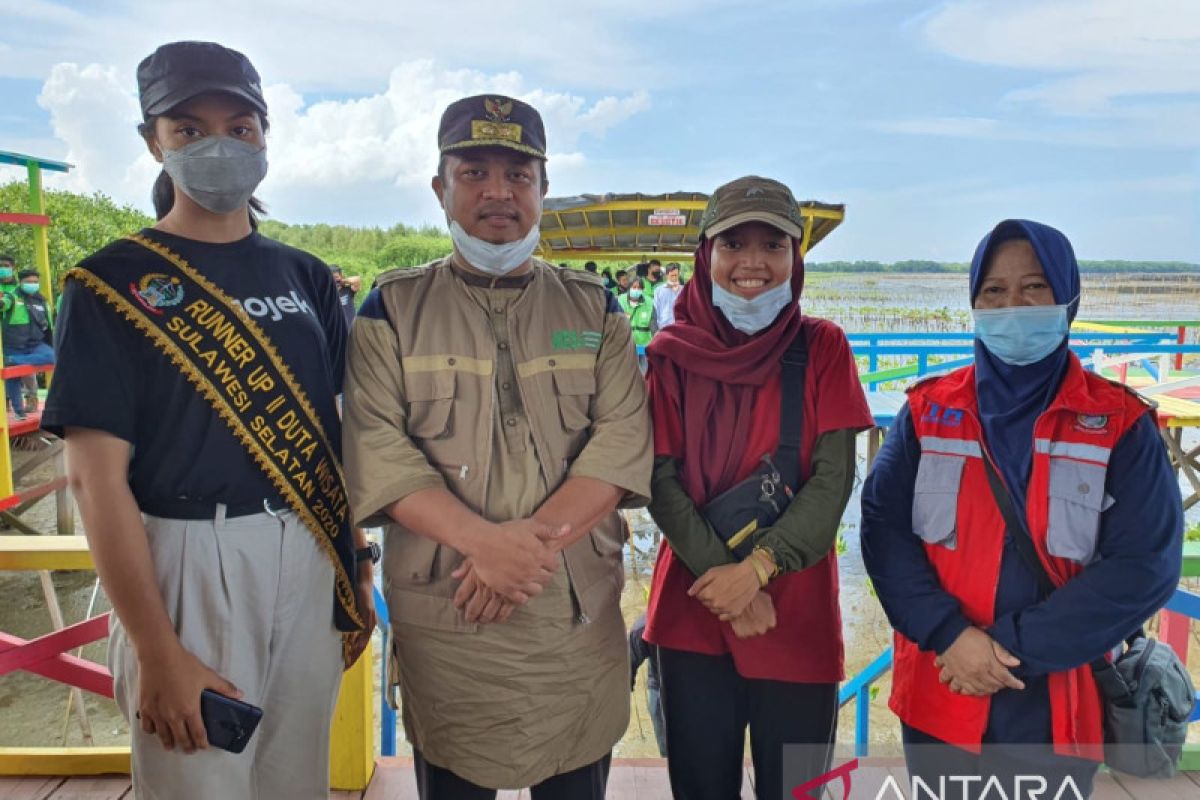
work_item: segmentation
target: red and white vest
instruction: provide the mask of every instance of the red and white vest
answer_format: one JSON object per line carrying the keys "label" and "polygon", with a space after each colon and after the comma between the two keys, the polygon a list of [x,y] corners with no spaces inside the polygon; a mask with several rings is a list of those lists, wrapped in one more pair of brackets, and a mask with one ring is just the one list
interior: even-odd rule
{"label": "red and white vest", "polygon": [[[1006,524],[991,492],[982,458],[991,458],[984,444],[975,387],[974,366],[919,383],[910,389],[908,401],[921,454],[913,495],[912,524],[944,589],[959,600],[962,613],[976,626],[992,625]],[[1032,469],[1027,489],[1026,520],[1040,559],[1057,586],[1071,579],[1095,558],[1101,512],[1106,508],[1105,481],[1112,448],[1149,407],[1133,393],[1085,370],[1072,353],[1066,375],[1055,399],[1035,423]],[[978,753],[989,716],[991,698],[958,695],[939,682],[934,652],[918,650],[916,644],[896,632],[893,685],[890,707],[906,725],[970,751]],[[1103,706],[1090,667],[1086,665],[1049,676],[1053,742],[1057,754],[1103,760]]]}

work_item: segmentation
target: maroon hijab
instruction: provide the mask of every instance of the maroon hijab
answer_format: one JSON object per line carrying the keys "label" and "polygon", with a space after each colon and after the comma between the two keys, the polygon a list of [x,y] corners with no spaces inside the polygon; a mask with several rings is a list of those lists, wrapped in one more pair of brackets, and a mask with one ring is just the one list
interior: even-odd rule
{"label": "maroon hijab", "polygon": [[782,356],[801,327],[800,299],[804,281],[804,265],[799,242],[793,239],[794,257],[790,282],[794,301],[766,328],[751,336],[735,329],[712,303],[711,257],[713,241],[705,239],[696,250],[694,275],[676,299],[674,324],[661,329],[646,349],[650,367],[648,374],[651,408],[656,424],[663,419],[681,420],[682,437],[668,443],[669,453],[659,452],[682,460],[679,473],[683,486],[696,504],[703,504],[732,485],[737,479],[751,427],[751,416],[758,388],[779,371]]}

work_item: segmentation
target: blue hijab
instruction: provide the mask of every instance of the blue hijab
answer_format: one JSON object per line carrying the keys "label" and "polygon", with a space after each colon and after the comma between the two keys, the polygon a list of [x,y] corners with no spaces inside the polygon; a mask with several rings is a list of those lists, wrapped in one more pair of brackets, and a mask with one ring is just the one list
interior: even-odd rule
{"label": "blue hijab", "polygon": [[[1068,368],[1069,360],[1068,337],[1049,355],[1040,361],[1024,366],[1012,366],[995,357],[977,337],[974,343],[978,405],[985,439],[1010,490],[1017,508],[1024,508],[1026,489],[1032,462],[1034,423],[1054,399]],[[1080,279],[1078,264],[1071,245],[1065,235],[1050,226],[1026,220],[1004,220],[984,237],[976,249],[970,269],[970,291],[972,307],[979,292],[995,249],[1004,242],[1023,238],[1031,243],[1058,304],[1070,303],[1067,317],[1073,322],[1079,305]]]}

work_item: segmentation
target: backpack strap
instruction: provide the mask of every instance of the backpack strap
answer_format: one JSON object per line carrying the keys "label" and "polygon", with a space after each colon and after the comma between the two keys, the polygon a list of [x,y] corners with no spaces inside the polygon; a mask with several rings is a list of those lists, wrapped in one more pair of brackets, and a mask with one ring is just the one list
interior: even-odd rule
{"label": "backpack strap", "polygon": [[804,429],[804,404],[808,358],[806,333],[802,325],[782,357],[779,441],[774,456],[774,462],[783,477],[785,484],[795,491],[799,489],[801,443]]}

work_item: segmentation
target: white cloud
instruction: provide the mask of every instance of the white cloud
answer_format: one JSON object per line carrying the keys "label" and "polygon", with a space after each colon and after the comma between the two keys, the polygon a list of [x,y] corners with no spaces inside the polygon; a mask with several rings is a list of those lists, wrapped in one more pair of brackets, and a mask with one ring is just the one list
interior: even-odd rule
{"label": "white cloud", "polygon": [[[287,84],[268,85],[265,90],[270,110],[269,173],[261,191],[264,198],[282,211],[288,210],[288,194],[293,191],[389,184],[420,195],[419,207],[428,208],[428,182],[437,164],[436,132],[443,109],[454,100],[467,95],[494,92],[525,99],[541,111],[547,130],[552,175],[577,174],[587,166],[583,145],[650,106],[649,96],[643,92],[591,101],[575,94],[532,87],[516,72],[489,74],[473,70],[447,70],[426,59],[396,65],[384,91],[366,97],[306,104],[303,96]],[[67,144],[67,157],[78,169],[56,185],[87,191],[98,189],[143,207],[158,168],[134,130],[140,116],[131,78],[114,66],[58,64],[51,71],[38,102],[49,111],[55,135]]]}
{"label": "white cloud", "polygon": [[50,0],[0,0],[0,18],[5,28],[23,32],[0,50],[0,77],[42,78],[53,64],[65,61],[112,63],[132,71],[140,59],[164,42],[182,39],[210,39],[247,52],[268,82],[284,81],[306,92],[317,90],[378,92],[380,80],[401,60],[434,59],[441,63],[465,64],[497,74],[515,67],[543,82],[560,75],[573,86],[610,91],[631,91],[646,85],[662,86],[672,75],[662,67],[672,58],[663,45],[646,48],[644,33],[681,16],[702,13],[706,5],[720,5],[720,0],[612,0],[567,4],[554,0],[516,0],[499,6],[490,0],[457,0],[453,3],[365,1],[331,3],[326,0],[206,0],[201,13],[191,0],[128,0],[119,4],[90,3],[83,12]]}
{"label": "white cloud", "polygon": [[1195,148],[1200,142],[1200,4],[1186,0],[1147,0],[1134,6],[1120,0],[957,0],[923,17],[918,28],[932,48],[961,61],[1009,70],[1011,88],[981,95],[972,108],[979,116],[920,117],[871,123],[873,129],[903,134],[1113,148]]}
{"label": "white cloud", "polygon": [[1104,115],[1113,113],[1116,101],[1145,95],[1200,94],[1200,5],[1190,0],[1146,0],[1132,5],[1125,0],[967,0],[949,3],[927,20],[923,34],[934,48],[964,61],[1050,73],[1048,78],[1010,93],[1009,100],[1036,103],[1051,111],[1070,115]]}
{"label": "white cloud", "polygon": [[37,102],[49,112],[54,133],[68,148],[64,159],[76,166],[68,175],[56,179],[53,185],[80,191],[102,190],[128,202],[142,201],[149,193],[149,182],[144,182],[136,193],[131,179],[145,170],[132,170],[139,156],[147,151],[134,130],[140,118],[137,102],[127,89],[132,79],[113,67],[94,64],[83,67],[68,62],[53,67]]}

